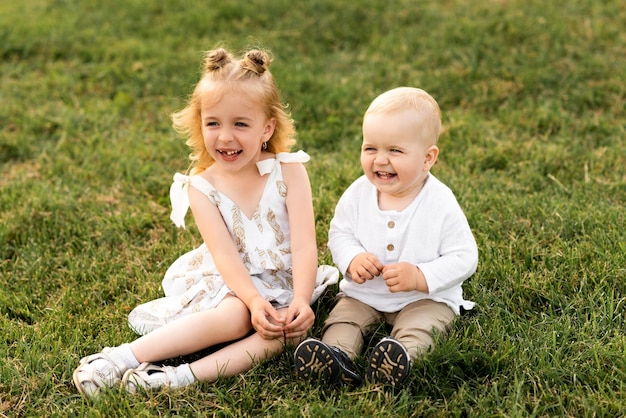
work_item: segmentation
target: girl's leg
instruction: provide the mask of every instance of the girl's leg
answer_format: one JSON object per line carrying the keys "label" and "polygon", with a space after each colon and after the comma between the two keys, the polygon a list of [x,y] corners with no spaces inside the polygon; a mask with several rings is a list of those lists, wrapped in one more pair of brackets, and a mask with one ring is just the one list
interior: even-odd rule
{"label": "girl's leg", "polygon": [[[244,337],[251,330],[250,314],[245,304],[235,297],[226,297],[215,308],[189,315],[172,322],[130,343],[113,348],[105,348],[102,352],[83,358],[73,375],[74,382],[80,392],[88,397],[94,396],[103,388],[114,386],[121,380],[127,380],[126,375],[130,377],[139,370],[143,371],[142,379],[132,378],[131,382],[134,390],[139,386],[148,387],[154,385],[146,379],[151,378],[156,381],[155,387],[176,383],[178,386],[190,383],[194,381],[189,365],[182,365],[176,368],[153,366],[150,362],[168,359],[193,353],[217,344],[238,339]],[[154,374],[155,368],[167,377],[162,378]],[[137,381],[145,380],[143,385]],[[131,386],[126,382],[127,390]]]}
{"label": "girl's leg", "polygon": [[195,377],[199,380],[207,382],[212,382],[221,377],[230,377],[247,371],[260,362],[273,357],[281,353],[284,347],[284,339],[278,339],[268,340],[263,338],[256,332],[249,336],[233,343],[209,355],[190,364],[191,369]]}
{"label": "girl's leg", "polygon": [[214,308],[199,312],[183,317],[165,325],[133,341],[129,346],[139,363],[160,361],[194,353],[217,344],[238,339],[246,335],[251,330],[250,314],[244,303],[236,297],[228,296]]}
{"label": "girl's leg", "polygon": [[[237,340],[214,352],[190,364],[182,364],[170,373],[182,372],[190,368],[194,378],[188,379],[176,379],[177,383],[187,384],[195,380],[210,382],[216,381],[220,377],[230,377],[249,370],[256,364],[281,353],[285,344],[284,338],[270,340],[265,339],[255,332],[240,340],[241,335],[234,336],[224,332],[219,334],[219,339],[201,339],[203,343],[193,344],[194,348],[204,348],[222,342]],[[134,384],[139,385],[155,387],[173,383],[168,381],[169,377],[159,377],[154,374],[155,367],[151,366],[152,376],[142,375],[140,379],[134,378]],[[167,350],[171,350],[176,346],[181,346],[186,351],[191,346],[188,341],[185,345],[169,343],[166,348],[159,350],[158,357],[163,356]],[[219,320],[218,324],[232,324],[234,319],[232,314],[228,313],[226,318],[211,318],[215,320]],[[191,336],[181,332],[177,334],[175,338],[185,338],[197,340],[197,328]],[[240,329],[249,332],[249,314],[246,308],[246,316],[247,322],[240,320],[248,326]],[[149,342],[142,337],[140,343],[149,346]],[[173,338],[173,332],[168,332],[163,337]],[[301,339],[296,340],[286,342],[291,345],[298,343]],[[170,357],[177,356],[173,351],[167,351]],[[161,368],[166,373],[167,367]],[[130,376],[124,378],[129,381]]]}

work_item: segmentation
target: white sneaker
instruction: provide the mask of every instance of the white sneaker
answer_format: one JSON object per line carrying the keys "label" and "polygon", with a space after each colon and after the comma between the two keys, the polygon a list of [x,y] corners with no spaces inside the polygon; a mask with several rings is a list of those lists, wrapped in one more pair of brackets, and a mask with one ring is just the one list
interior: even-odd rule
{"label": "white sneaker", "polygon": [[121,360],[115,358],[111,354],[113,349],[107,346],[101,352],[82,358],[79,367],[73,372],[73,379],[74,383],[81,394],[88,398],[95,396],[102,390],[119,384],[124,373],[126,371],[126,367]]}
{"label": "white sneaker", "polygon": [[138,368],[127,370],[122,379],[122,384],[128,393],[138,393],[140,387],[144,390],[155,389],[166,387],[174,388],[184,386],[191,382],[179,382],[176,373],[176,368],[171,366],[158,366],[147,362],[141,364]]}

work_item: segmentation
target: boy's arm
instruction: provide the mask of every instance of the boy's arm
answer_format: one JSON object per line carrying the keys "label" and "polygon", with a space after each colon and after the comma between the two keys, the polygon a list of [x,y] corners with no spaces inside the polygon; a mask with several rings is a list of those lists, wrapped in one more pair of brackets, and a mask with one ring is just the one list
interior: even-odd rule
{"label": "boy's arm", "polygon": [[330,250],[335,264],[346,279],[352,280],[351,264],[359,254],[367,253],[357,236],[357,220],[359,208],[356,193],[354,193],[354,184],[345,191],[336,206],[334,215],[331,221],[328,236],[328,246]]}
{"label": "boy's arm", "polygon": [[478,248],[466,218],[459,207],[458,210],[452,213],[443,226],[439,250],[441,255],[433,261],[422,263],[418,263],[417,267],[421,270],[426,280],[429,293],[436,293],[459,285],[476,271],[478,262]]}

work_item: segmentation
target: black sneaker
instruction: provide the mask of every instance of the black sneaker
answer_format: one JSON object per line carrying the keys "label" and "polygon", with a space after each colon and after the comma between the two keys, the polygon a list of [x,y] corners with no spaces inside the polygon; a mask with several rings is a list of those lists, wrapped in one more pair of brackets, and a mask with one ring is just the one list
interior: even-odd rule
{"label": "black sneaker", "polygon": [[298,345],[294,353],[294,362],[296,370],[300,377],[305,379],[316,378],[323,379],[332,384],[348,384],[356,386],[362,384],[362,379],[357,372],[354,364],[347,354],[337,347],[329,346],[321,341],[313,338],[308,338]]}
{"label": "black sneaker", "polygon": [[400,385],[408,376],[411,364],[409,354],[405,347],[398,341],[390,337],[385,337],[375,346],[370,357],[366,374],[367,381],[372,384]]}

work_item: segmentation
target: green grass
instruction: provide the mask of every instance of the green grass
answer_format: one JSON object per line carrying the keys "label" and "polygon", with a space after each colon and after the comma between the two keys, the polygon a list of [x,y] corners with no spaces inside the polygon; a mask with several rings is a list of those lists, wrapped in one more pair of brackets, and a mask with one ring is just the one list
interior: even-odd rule
{"label": "green grass", "polygon": [[[626,7],[620,0],[521,1],[324,0],[298,3],[284,0],[153,2],[143,1],[25,0],[0,2],[0,330],[0,416],[515,416],[620,416],[626,408],[626,135],[624,105],[626,98]],[[325,244],[333,208],[344,189],[359,173],[360,117],[375,95],[402,84],[427,89],[441,104],[446,132],[440,141],[441,156],[433,172],[454,190],[470,222],[480,248],[479,270],[465,285],[466,296],[478,303],[474,312],[459,319],[447,338],[439,338],[433,352],[416,362],[406,387],[399,391],[332,389],[296,379],[288,352],[241,376],[179,390],[132,396],[112,391],[94,403],[81,399],[70,379],[80,357],[135,338],[125,319],[132,307],[161,295],[160,280],[169,264],[201,241],[196,229],[178,230],[169,221],[168,189],[173,172],[186,170],[188,150],[170,127],[169,114],[181,108],[199,73],[202,52],[220,43],[236,51],[254,45],[270,49],[276,57],[272,70],[297,123],[300,147],[313,156],[308,166],[315,196],[320,262],[331,263]],[[317,305],[316,334],[332,303],[332,288]]]}

